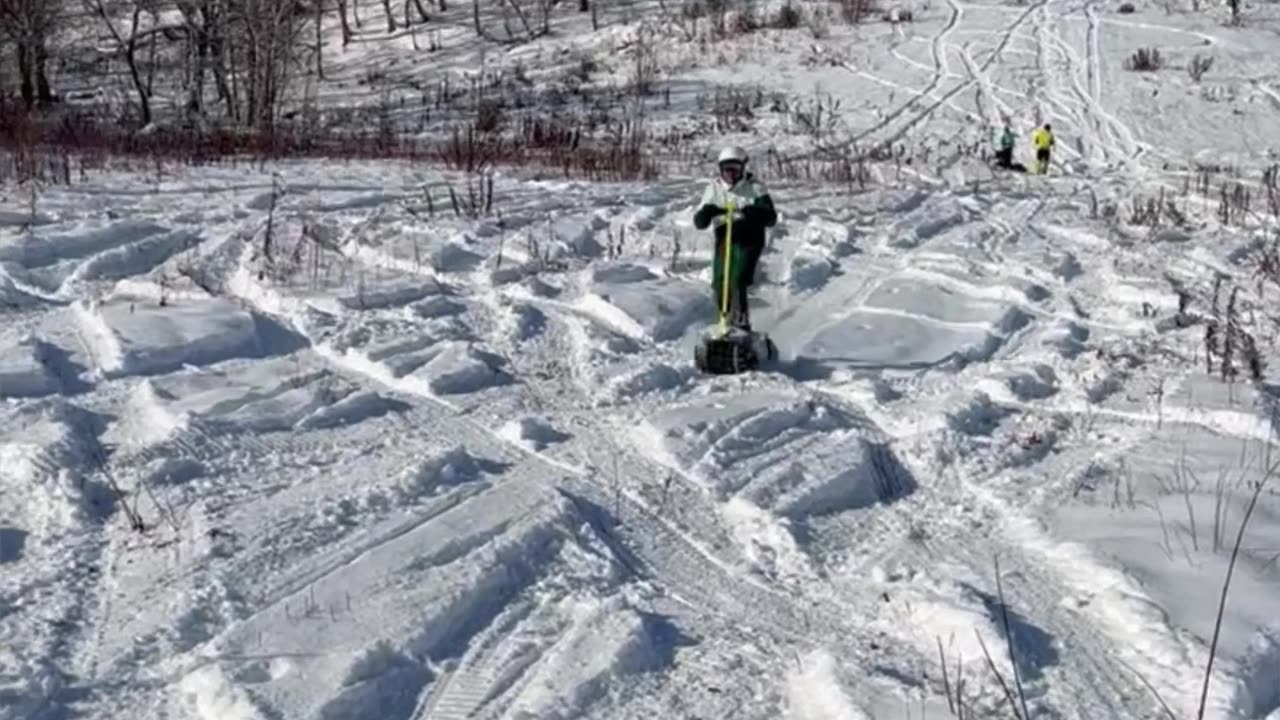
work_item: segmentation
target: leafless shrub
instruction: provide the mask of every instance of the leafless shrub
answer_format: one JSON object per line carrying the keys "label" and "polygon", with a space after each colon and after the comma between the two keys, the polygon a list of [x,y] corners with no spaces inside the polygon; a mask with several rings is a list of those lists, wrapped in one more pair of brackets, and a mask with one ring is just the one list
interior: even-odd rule
{"label": "leafless shrub", "polygon": [[1125,64],[1126,68],[1132,71],[1149,72],[1159,70],[1163,65],[1163,59],[1158,49],[1152,48],[1141,48],[1136,51],[1127,59]]}
{"label": "leafless shrub", "polygon": [[625,225],[619,227],[619,233],[615,239],[612,227],[608,228],[607,232],[606,255],[607,259],[617,259],[622,257],[626,242]]}
{"label": "leafless shrub", "polygon": [[1220,187],[1220,199],[1218,211],[1219,220],[1225,225],[1238,225],[1243,217],[1250,213],[1251,193],[1245,185],[1239,182],[1225,183]]}
{"label": "leafless shrub", "polygon": [[493,177],[491,173],[485,173],[476,175],[468,175],[465,184],[465,195],[461,196],[456,192],[452,184],[448,185],[451,207],[457,217],[477,218],[483,215],[491,215],[493,200]]}
{"label": "leafless shrub", "polygon": [[[1212,185],[1212,180],[1215,170],[1214,168],[1197,165],[1193,176],[1188,176],[1186,185],[1184,188],[1184,196],[1189,194],[1193,188],[1197,195],[1206,196],[1210,194]],[[1192,177],[1194,177],[1194,189],[1192,185]]]}
{"label": "leafless shrub", "polygon": [[875,0],[832,0],[837,5],[840,18],[848,24],[860,24],[868,18],[880,14],[880,10],[876,5]]}
{"label": "leafless shrub", "polygon": [[1184,226],[1186,221],[1184,214],[1177,207],[1173,198],[1162,188],[1157,197],[1134,198],[1129,222],[1134,225],[1148,226],[1154,229],[1159,227],[1167,221],[1174,226]]}
{"label": "leafless shrub", "polygon": [[1213,63],[1213,57],[1205,57],[1198,54],[1192,58],[1187,67],[1188,72],[1193,82],[1199,83],[1203,77],[1211,67]]}
{"label": "leafless shrub", "polygon": [[792,4],[791,0],[787,0],[773,15],[770,19],[769,25],[774,28],[781,29],[793,29],[799,27],[802,21],[802,17],[800,11]]}
{"label": "leafless shrub", "polygon": [[764,103],[762,90],[742,87],[717,87],[710,97],[700,94],[697,101],[699,108],[709,110],[713,118],[716,131],[721,133],[750,131],[755,117],[754,108]]}
{"label": "leafless shrub", "polygon": [[681,235],[678,229],[673,233],[671,253],[667,269],[669,275],[678,272],[680,267],[680,259],[683,249]]}
{"label": "leafless shrub", "polygon": [[1206,324],[1204,343],[1206,358],[1206,368],[1209,373],[1217,372],[1223,381],[1233,381],[1240,373],[1242,364],[1253,381],[1259,382],[1263,379],[1265,365],[1253,333],[1248,331],[1244,316],[1245,312],[1241,302],[1239,286],[1232,286],[1225,308],[1220,305],[1224,276],[1218,274],[1214,283],[1211,307],[1211,315]]}
{"label": "leafless shrub", "polygon": [[501,99],[483,98],[477,102],[474,124],[475,129],[481,133],[492,133],[498,131],[504,123],[505,108]]}
{"label": "leafless shrub", "polygon": [[811,35],[814,39],[824,39],[829,35],[834,16],[830,6],[826,5],[813,6],[805,18],[805,24]]}
{"label": "leafless shrub", "polygon": [[633,61],[628,84],[629,93],[637,97],[648,96],[654,93],[659,70],[655,46],[655,32],[647,26],[640,29],[633,47]]}
{"label": "leafless shrub", "polygon": [[911,8],[901,7],[893,7],[884,12],[883,16],[884,22],[895,23],[911,23],[915,20]]}
{"label": "leafless shrub", "polygon": [[1276,223],[1280,225],[1280,164],[1274,164],[1263,170],[1261,184],[1267,195],[1269,212]]}
{"label": "leafless shrub", "polygon": [[1253,271],[1253,276],[1257,283],[1256,289],[1260,299],[1264,294],[1264,288],[1268,283],[1280,289],[1280,234],[1278,234],[1268,243],[1260,243],[1258,251],[1252,259]]}
{"label": "leafless shrub", "polygon": [[674,28],[685,42],[690,42],[698,38],[699,21],[707,16],[707,7],[699,0],[677,0],[680,4],[675,10],[667,4],[667,0],[658,0],[661,15],[667,26]]}
{"label": "leafless shrub", "polygon": [[798,130],[807,134],[815,141],[821,140],[832,133],[838,126],[842,117],[841,109],[842,101],[830,94],[815,93],[815,96],[806,101],[789,104],[789,118]]}
{"label": "leafless shrub", "polygon": [[785,180],[813,182],[818,181],[846,185],[852,193],[855,184],[859,189],[865,189],[872,178],[866,159],[855,155],[827,158],[816,158],[811,156],[800,158],[789,158],[774,150],[770,150],[767,159],[770,176]]}
{"label": "leafless shrub", "polygon": [[[501,36],[490,30],[483,22],[480,6],[480,0],[472,0],[472,24],[476,35],[488,41],[504,45],[519,45],[528,43],[547,35],[550,31],[550,14],[553,4],[548,0],[535,0],[529,4],[521,0],[497,0],[503,33]],[[517,28],[514,24],[513,18],[520,24]]]}

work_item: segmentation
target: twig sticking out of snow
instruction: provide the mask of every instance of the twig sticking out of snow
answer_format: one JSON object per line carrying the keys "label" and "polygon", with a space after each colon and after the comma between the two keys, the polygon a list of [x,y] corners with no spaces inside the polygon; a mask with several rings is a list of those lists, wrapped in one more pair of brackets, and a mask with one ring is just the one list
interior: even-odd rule
{"label": "twig sticking out of snow", "polygon": [[[1206,666],[1198,710],[1196,716],[1197,720],[1203,720],[1205,714],[1210,682],[1219,638],[1234,569],[1248,524],[1258,500],[1263,490],[1280,466],[1280,461],[1270,464],[1262,479],[1256,483],[1240,524],[1224,578],[1210,646],[1209,656]],[[1268,454],[1271,446],[1267,445]]]}

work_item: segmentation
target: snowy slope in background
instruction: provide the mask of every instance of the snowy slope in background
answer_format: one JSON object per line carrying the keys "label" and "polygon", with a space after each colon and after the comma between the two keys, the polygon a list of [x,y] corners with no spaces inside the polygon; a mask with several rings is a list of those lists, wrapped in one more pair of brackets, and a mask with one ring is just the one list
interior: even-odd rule
{"label": "snowy slope in background", "polygon": [[[72,186],[40,189],[33,218],[25,192],[0,196],[0,720],[88,717],[173,718],[864,718],[949,717],[957,685],[974,718],[1011,716],[985,654],[1038,718],[1098,720],[1195,716],[1223,577],[1251,493],[1272,465],[1275,373],[1205,357],[1206,326],[1237,307],[1237,327],[1271,360],[1275,283],[1259,275],[1277,228],[1261,178],[1280,133],[1274,41],[1262,6],[1243,27],[1223,26],[1217,6],[1195,16],[1146,6],[1122,16],[1099,4],[1051,1],[1017,5],[947,2],[914,8],[915,23],[765,31],[712,44],[669,42],[657,58],[670,93],[645,100],[655,127],[709,122],[696,97],[729,83],[759,88],[761,101],[733,134],[693,138],[686,152],[736,139],[749,147],[782,212],[762,264],[752,320],[779,342],[778,364],[745,377],[700,377],[692,367],[692,347],[711,315],[709,235],[690,226],[703,180],[678,177],[648,184],[588,183],[497,172],[492,214],[456,212],[448,199],[468,178],[406,163],[281,162],[269,167],[166,168],[162,177],[96,172]],[[1279,712],[1280,484],[1261,492],[1235,566],[1205,717],[1274,720]],[[347,52],[331,52],[321,104],[378,98],[373,69],[415,103],[408,81],[482,67],[462,4],[441,15],[443,53],[414,52],[411,38],[378,39],[371,22]],[[594,55],[602,81],[625,82],[639,25],[654,9],[620,2],[591,19],[565,10],[548,38],[484,56],[484,68],[525,66],[537,90]],[[803,153],[817,140],[856,148],[898,142],[911,156],[869,163],[867,188],[771,178],[767,148]],[[1021,131],[1050,118],[1061,140],[1054,175],[994,176],[974,154],[1006,112]],[[842,101],[834,127],[818,139],[769,95],[817,87]],[[1253,193],[1252,211],[1223,225],[1219,194],[1239,183]],[[1125,56],[1159,46],[1170,65],[1155,75],[1121,70]],[[1197,52],[1216,57],[1199,84],[1181,66]],[[1167,203],[1154,224],[1135,222],[1155,197]]]}

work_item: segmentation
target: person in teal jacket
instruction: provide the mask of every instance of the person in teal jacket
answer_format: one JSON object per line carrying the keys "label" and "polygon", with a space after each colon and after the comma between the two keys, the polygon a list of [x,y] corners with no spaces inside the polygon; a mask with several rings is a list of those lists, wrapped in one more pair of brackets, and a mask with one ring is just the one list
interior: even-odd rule
{"label": "person in teal jacket", "polygon": [[1012,168],[1012,163],[1014,147],[1016,141],[1016,137],[1011,128],[1008,122],[1006,122],[998,139],[997,144],[996,158],[998,167],[1009,169]]}
{"label": "person in teal jacket", "polygon": [[[696,229],[702,230],[714,224],[715,250],[713,263],[712,286],[718,309],[729,316],[731,325],[749,331],[750,325],[747,307],[748,290],[754,282],[755,270],[765,245],[766,229],[777,224],[777,213],[767,188],[745,170],[749,157],[742,147],[733,146],[723,149],[717,158],[719,174],[707,187],[692,220]],[[733,204],[732,244],[728,271],[730,280],[729,308],[722,307],[722,284],[725,270],[725,237],[728,217],[726,209]]]}

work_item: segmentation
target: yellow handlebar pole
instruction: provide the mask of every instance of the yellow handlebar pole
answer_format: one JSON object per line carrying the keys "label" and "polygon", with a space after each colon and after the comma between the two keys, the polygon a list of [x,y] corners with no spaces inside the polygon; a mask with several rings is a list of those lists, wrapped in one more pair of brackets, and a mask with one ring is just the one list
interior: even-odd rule
{"label": "yellow handlebar pole", "polygon": [[722,272],[722,293],[720,309],[720,328],[722,336],[728,333],[727,313],[729,300],[730,255],[732,240],[733,215],[735,207],[734,203],[731,199],[726,206],[727,221],[726,225],[724,257]]}

